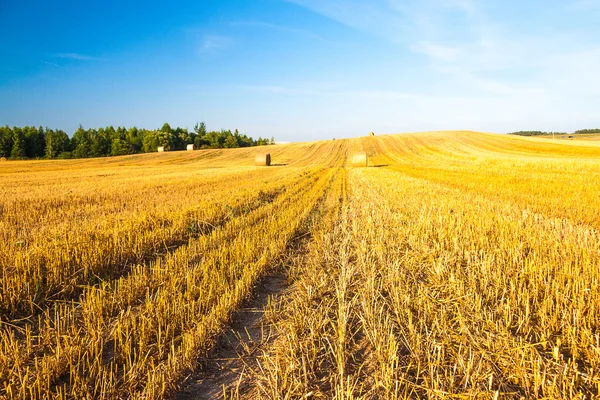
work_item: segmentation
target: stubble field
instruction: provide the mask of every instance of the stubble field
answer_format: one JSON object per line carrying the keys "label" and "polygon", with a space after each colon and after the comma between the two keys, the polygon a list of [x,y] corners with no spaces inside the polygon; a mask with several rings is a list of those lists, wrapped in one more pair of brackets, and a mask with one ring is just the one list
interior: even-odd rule
{"label": "stubble field", "polygon": [[[445,132],[381,136],[244,149],[194,151],[82,160],[4,162],[0,168],[0,398],[125,398],[154,399],[182,396],[182,387],[187,398],[389,398],[597,398],[600,386],[600,143],[522,138],[467,132]],[[216,395],[207,395],[206,386],[190,387],[190,380],[201,380],[211,359],[218,359],[220,341],[236,316],[261,289],[259,283],[276,273],[284,276],[285,286],[261,308],[261,337],[240,341],[240,365]],[[269,150],[274,164],[270,168],[253,166],[254,155]],[[365,150],[369,158],[369,168],[351,166],[352,155]]]}

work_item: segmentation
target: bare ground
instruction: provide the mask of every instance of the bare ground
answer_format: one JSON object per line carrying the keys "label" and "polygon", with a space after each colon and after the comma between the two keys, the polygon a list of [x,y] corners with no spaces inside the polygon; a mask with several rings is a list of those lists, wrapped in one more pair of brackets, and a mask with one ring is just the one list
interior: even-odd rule
{"label": "bare ground", "polygon": [[[301,263],[307,252],[308,245],[313,238],[308,223],[303,232],[290,241],[275,268],[259,281],[245,307],[235,312],[229,327],[217,340],[216,344],[207,357],[202,360],[196,371],[185,378],[180,390],[172,397],[177,400],[212,400],[241,397],[252,390],[252,372],[258,369],[260,356],[275,339],[275,328],[266,322],[265,313],[271,304],[276,304],[285,300],[292,288],[287,278],[286,271],[290,265]],[[320,211],[320,207],[315,207],[313,217]]]}
{"label": "bare ground", "polygon": [[254,296],[249,301],[246,307],[239,310],[234,314],[232,323],[227,331],[220,336],[215,347],[200,367],[197,372],[185,379],[182,390],[173,397],[178,400],[189,400],[224,399],[224,393],[235,393],[244,394],[249,388],[249,384],[246,379],[249,371],[257,366],[257,357],[261,349],[270,343],[273,338],[271,328],[265,323],[264,318],[265,311],[270,301],[275,302],[282,296],[288,286],[285,274],[280,271],[276,271],[262,279],[257,285]]}

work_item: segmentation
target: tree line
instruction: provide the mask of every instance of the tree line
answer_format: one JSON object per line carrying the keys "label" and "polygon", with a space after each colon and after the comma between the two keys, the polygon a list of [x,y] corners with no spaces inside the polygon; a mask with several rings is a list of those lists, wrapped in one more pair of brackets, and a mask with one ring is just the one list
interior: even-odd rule
{"label": "tree line", "polygon": [[510,135],[531,136],[552,135],[562,135],[585,134],[593,134],[600,133],[600,129],[584,129],[578,130],[572,133],[562,132],[555,132],[533,131],[522,131],[507,133]]}
{"label": "tree line", "polygon": [[185,150],[188,144],[193,144],[199,149],[245,147],[274,144],[274,139],[259,138],[255,139],[244,134],[240,134],[237,129],[233,133],[231,130],[207,131],[205,123],[201,122],[195,125],[194,129],[190,132],[185,128],[173,128],[167,123],[157,130],[142,129],[135,127],[130,128],[109,126],[104,128],[94,129],[86,129],[80,125],[70,138],[65,131],[32,126],[18,127],[0,126],[0,157],[15,159],[63,159],[114,156],[140,153],[155,152],[159,146],[164,146],[166,151],[179,150]]}
{"label": "tree line", "polygon": [[514,132],[508,133],[509,135],[530,136],[553,135],[568,135],[568,133],[564,132],[553,132],[533,131],[517,131],[519,132]]}
{"label": "tree line", "polygon": [[584,129],[575,131],[574,134],[596,134],[600,133],[600,129],[594,128],[596,129]]}

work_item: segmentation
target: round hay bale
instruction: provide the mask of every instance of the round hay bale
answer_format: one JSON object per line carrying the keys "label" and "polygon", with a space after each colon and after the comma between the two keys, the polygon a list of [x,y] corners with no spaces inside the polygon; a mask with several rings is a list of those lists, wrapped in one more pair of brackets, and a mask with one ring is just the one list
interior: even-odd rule
{"label": "round hay bale", "polygon": [[188,150],[186,151],[193,151],[194,149],[194,144],[188,144],[186,149]]}
{"label": "round hay bale", "polygon": [[354,154],[352,158],[352,166],[355,167],[367,167],[368,163],[367,156],[366,152],[360,152],[355,154]]}
{"label": "round hay bale", "polygon": [[1,157],[0,160],[1,161],[5,161],[8,160],[4,157]]}
{"label": "round hay bale", "polygon": [[163,146],[159,146],[157,150],[159,152],[165,152],[165,147]]}
{"label": "round hay bale", "polygon": [[258,166],[270,166],[271,164],[271,157],[269,153],[265,153],[267,154],[257,154],[255,157],[255,165]]}

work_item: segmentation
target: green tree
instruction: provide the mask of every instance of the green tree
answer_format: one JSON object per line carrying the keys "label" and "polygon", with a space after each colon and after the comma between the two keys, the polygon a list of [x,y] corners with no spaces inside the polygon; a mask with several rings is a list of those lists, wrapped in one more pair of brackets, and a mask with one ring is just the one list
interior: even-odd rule
{"label": "green tree", "polygon": [[0,157],[6,157],[6,158],[10,156],[12,150],[13,136],[11,128],[9,126],[0,127]]}
{"label": "green tree", "polygon": [[125,137],[125,139],[128,143],[134,153],[139,152],[142,148],[142,141],[143,137],[142,132],[135,127],[132,127],[127,130]]}
{"label": "green tree", "polygon": [[194,144],[197,149],[204,148],[206,148],[210,146],[210,141],[204,136],[206,135],[197,135],[194,141]]}
{"label": "green tree", "polygon": [[113,127],[111,126],[105,129],[100,127],[98,130],[92,129],[88,130],[91,145],[90,146],[90,157],[99,157],[108,156],[111,151],[111,145],[112,137],[115,131]]}
{"label": "green tree", "polygon": [[587,129],[577,130],[573,133],[576,134],[593,134],[600,133],[600,129],[594,128],[592,129]]}
{"label": "green tree", "polygon": [[142,150],[147,153],[150,152],[155,152],[159,146],[160,145],[159,143],[157,131],[153,131],[146,130],[144,133],[142,142],[143,142]]}
{"label": "green tree", "polygon": [[268,145],[269,143],[269,139],[264,138],[264,139],[261,137],[257,137],[259,138],[255,141],[255,145],[259,146]]}
{"label": "green tree", "polygon": [[206,135],[207,131],[206,129],[206,125],[204,122],[200,122],[199,125],[197,122],[194,128],[195,133],[199,136],[203,136]]}
{"label": "green tree", "polygon": [[178,127],[172,131],[172,141],[173,149],[178,150],[184,150],[188,144],[193,143],[193,141],[187,131],[187,129]]}
{"label": "green tree", "polygon": [[23,158],[36,158],[45,157],[49,159],[60,158],[74,158],[97,157],[112,155],[132,154],[140,151],[147,152],[155,152],[159,146],[164,146],[166,150],[184,150],[187,144],[193,143],[198,148],[230,148],[272,144],[274,139],[264,139],[260,137],[256,140],[236,130],[207,131],[205,122],[195,124],[194,132],[188,132],[187,128],[180,128],[172,129],[167,122],[159,131],[141,129],[109,126],[105,128],[93,129],[85,129],[80,125],[73,135],[71,140],[63,130],[52,130],[48,128],[26,126],[22,128],[5,126],[0,128],[0,157]]}
{"label": "green tree", "polygon": [[172,133],[172,130],[169,124],[168,123],[164,123],[160,130],[160,131],[168,133]]}
{"label": "green tree", "polygon": [[69,137],[64,131],[60,130],[55,131],[46,129],[46,143],[45,154],[46,158],[50,159],[57,158],[59,154],[68,152],[69,146]]}
{"label": "green tree", "polygon": [[130,154],[130,150],[129,145],[125,140],[117,138],[116,138],[112,140],[110,156],[118,156],[123,155]]}
{"label": "green tree", "polygon": [[239,147],[239,145],[236,139],[233,135],[230,135],[225,138],[224,145],[225,148],[235,148]]}
{"label": "green tree", "polygon": [[215,131],[212,131],[207,133],[204,137],[209,143],[209,147],[214,148],[222,148],[224,143],[224,138],[223,131],[219,132]]}
{"label": "green tree", "polygon": [[14,127],[12,130],[13,132],[13,143],[10,156],[11,159],[21,159],[25,158],[25,149],[24,136],[21,128]]}
{"label": "green tree", "polygon": [[27,126],[23,128],[24,143],[25,153],[25,157],[30,158],[39,158],[44,156],[45,148],[45,132],[42,127],[36,128],[34,126],[28,127]]}
{"label": "green tree", "polygon": [[73,156],[76,158],[86,158],[91,156],[92,141],[90,137],[90,131],[86,130],[80,125],[79,127],[73,135],[72,141],[73,145]]}
{"label": "green tree", "polygon": [[162,146],[167,150],[172,150],[174,149],[173,144],[173,137],[171,133],[166,131],[157,131],[157,138],[158,146]]}

